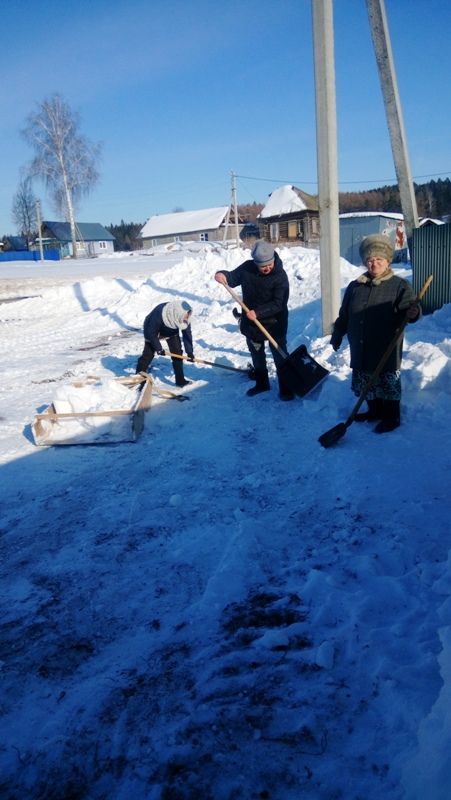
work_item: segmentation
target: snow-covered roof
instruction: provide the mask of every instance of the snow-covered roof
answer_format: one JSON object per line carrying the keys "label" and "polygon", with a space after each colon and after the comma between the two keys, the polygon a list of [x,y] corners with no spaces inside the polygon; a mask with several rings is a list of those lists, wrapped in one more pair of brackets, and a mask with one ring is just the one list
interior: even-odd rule
{"label": "snow-covered roof", "polygon": [[228,206],[214,208],[152,216],[143,227],[141,231],[141,236],[145,238],[176,234],[184,234],[217,229],[222,224],[229,209]]}
{"label": "snow-covered roof", "polygon": [[[340,219],[360,217],[381,217],[403,221],[404,217],[402,213],[392,212],[347,212],[339,215]],[[444,224],[444,222],[440,220],[432,218],[420,218],[419,225],[422,226],[427,223],[432,223],[438,225]]]}
{"label": "snow-covered roof", "polygon": [[344,218],[365,217],[375,217],[375,216],[388,218],[393,219],[404,220],[403,214],[395,212],[380,212],[376,211],[374,212],[349,212],[340,214],[339,217],[340,219]]}
{"label": "snow-covered roof", "polygon": [[442,225],[445,224],[442,220],[440,220],[434,218],[421,218],[419,221],[419,225],[422,226],[426,224],[426,223],[430,223],[438,225]]}
{"label": "snow-covered roof", "polygon": [[317,206],[315,198],[290,185],[284,185],[273,191],[270,195],[268,201],[258,216],[261,218],[279,216],[309,209]]}

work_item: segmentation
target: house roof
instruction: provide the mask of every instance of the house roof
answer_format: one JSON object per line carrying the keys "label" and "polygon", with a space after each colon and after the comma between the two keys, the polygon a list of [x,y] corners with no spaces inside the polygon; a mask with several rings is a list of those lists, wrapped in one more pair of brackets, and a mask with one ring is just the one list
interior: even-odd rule
{"label": "house roof", "polygon": [[349,212],[340,214],[339,217],[340,219],[360,217],[382,217],[386,218],[399,220],[403,220],[404,218],[402,213],[392,212],[374,212]]}
{"label": "house roof", "polygon": [[178,234],[184,234],[217,229],[223,223],[229,208],[228,206],[193,211],[151,216],[141,230],[141,237],[145,238]]}
{"label": "house roof", "polygon": [[[85,223],[77,222],[76,226],[81,238],[85,241],[113,241],[115,237],[103,226],[99,223]],[[70,224],[67,222],[43,221],[42,225],[60,242],[71,242],[71,237]]]}
{"label": "house roof", "polygon": [[311,210],[318,211],[318,202],[317,198],[291,185],[285,185],[273,191],[269,196],[268,201],[258,216],[262,218],[281,216],[294,213],[298,211]]}
{"label": "house roof", "polygon": [[[402,213],[392,212],[347,212],[339,215],[340,220],[341,219],[360,217],[381,217],[403,221],[404,217]],[[419,225],[420,227],[426,224],[432,224],[439,225],[444,224],[442,220],[431,218],[419,218]]]}

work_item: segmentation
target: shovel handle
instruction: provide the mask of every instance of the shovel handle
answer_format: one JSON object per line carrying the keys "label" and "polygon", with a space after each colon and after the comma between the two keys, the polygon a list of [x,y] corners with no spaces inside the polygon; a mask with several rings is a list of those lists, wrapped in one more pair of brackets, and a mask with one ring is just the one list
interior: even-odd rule
{"label": "shovel handle", "polygon": [[[215,362],[194,358],[192,363],[197,363],[217,367],[228,370],[241,372],[245,373],[249,372],[245,369],[241,368],[237,368],[227,365],[220,364]],[[176,358],[184,360],[190,360],[186,355],[169,352],[168,355],[172,358]]]}
{"label": "shovel handle", "polygon": [[[272,345],[280,354],[285,360],[288,356],[271,335],[258,319],[256,319],[251,321],[255,322],[254,323],[261,331]],[[250,310],[243,301],[226,282],[223,284],[227,290],[233,298],[241,307],[247,314]]]}

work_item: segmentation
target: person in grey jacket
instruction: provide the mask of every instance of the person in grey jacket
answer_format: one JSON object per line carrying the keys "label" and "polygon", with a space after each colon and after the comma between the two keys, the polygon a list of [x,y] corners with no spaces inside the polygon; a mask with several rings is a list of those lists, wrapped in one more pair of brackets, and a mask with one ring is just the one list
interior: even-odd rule
{"label": "person in grey jacket", "polygon": [[[144,334],[145,342],[143,351],[137,363],[136,373],[146,372],[156,353],[160,355],[166,355],[161,339],[166,340],[170,353],[182,356],[182,346],[180,336],[181,331],[185,351],[189,360],[194,361],[193,344],[190,321],[192,309],[186,301],[172,301],[157,305],[146,317],[144,321]],[[185,379],[183,368],[183,360],[178,358],[171,358],[175,377],[176,385],[182,387],[192,382]]]}
{"label": "person in grey jacket", "polygon": [[[394,255],[394,249],[389,238],[379,233],[367,237],[361,242],[360,255],[368,270],[349,284],[345,292],[338,317],[334,324],[331,341],[334,350],[338,350],[345,335],[347,335],[351,352],[352,390],[358,397],[370,378],[395,335],[398,328],[404,321],[415,322],[421,315],[421,309],[410,283],[394,274],[390,266]],[[381,433],[392,431],[400,425],[402,336],[367,395],[368,410],[355,416],[356,421],[379,420],[374,431]]]}
{"label": "person in grey jacket", "polygon": [[[245,393],[251,397],[269,390],[270,386],[265,350],[266,338],[255,323],[256,318],[265,327],[282,350],[286,351],[286,340],[288,324],[288,309],[289,287],[288,277],[283,267],[283,263],[271,244],[263,240],[258,240],[251,251],[252,259],[246,261],[232,271],[220,270],[215,275],[215,280],[219,283],[233,288],[241,285],[243,301],[249,310],[237,317],[240,321],[240,331],[245,337],[251,357],[256,384]],[[271,342],[269,346],[276,366],[279,388],[279,397],[283,400],[292,400],[296,396],[286,383],[280,368],[285,361]]]}

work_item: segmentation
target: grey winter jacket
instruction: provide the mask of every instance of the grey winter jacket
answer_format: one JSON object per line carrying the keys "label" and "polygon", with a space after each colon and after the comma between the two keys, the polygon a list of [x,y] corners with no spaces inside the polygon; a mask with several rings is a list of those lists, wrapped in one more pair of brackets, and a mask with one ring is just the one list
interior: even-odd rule
{"label": "grey winter jacket", "polygon": [[[274,263],[274,269],[268,274],[262,274],[253,260],[248,260],[232,271],[222,270],[230,287],[234,288],[240,285],[242,289],[243,301],[248,308],[255,310],[258,319],[276,340],[284,339],[287,333],[288,323],[288,309],[289,287],[288,278],[279,255],[275,252]],[[243,313],[240,326],[241,333],[252,340],[258,342],[265,341],[265,335]]]}
{"label": "grey winter jacket", "polygon": [[[350,283],[346,289],[338,317],[334,324],[331,340],[334,349],[338,349],[344,336],[347,335],[351,352],[351,368],[371,373],[375,369],[394,337],[397,329],[405,319],[405,310],[417,300],[410,284],[405,280],[396,276],[390,269],[387,274],[375,280],[367,272]],[[384,372],[392,372],[400,368],[402,356],[402,337],[384,366]],[[420,309],[417,320],[421,314]]]}

